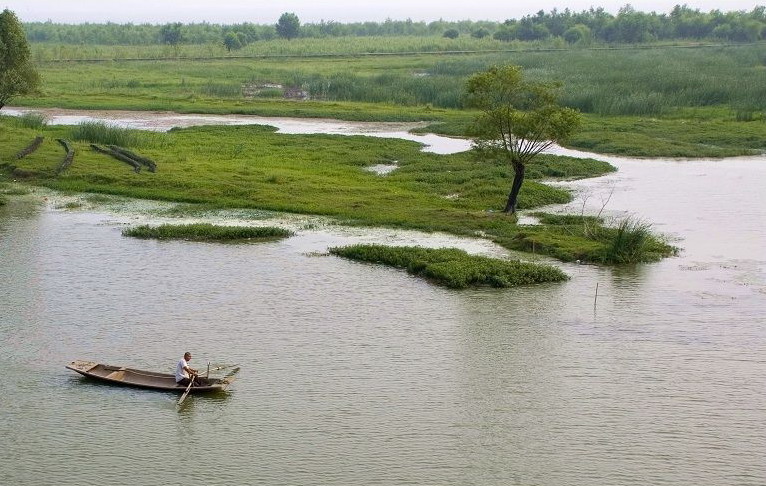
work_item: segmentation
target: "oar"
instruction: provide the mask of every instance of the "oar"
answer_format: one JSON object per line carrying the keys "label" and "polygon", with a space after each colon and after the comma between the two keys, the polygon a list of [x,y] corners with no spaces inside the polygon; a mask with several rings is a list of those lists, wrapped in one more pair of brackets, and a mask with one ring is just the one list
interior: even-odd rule
{"label": "oar", "polygon": [[190,381],[185,391],[179,400],[177,404],[179,406],[182,404],[189,393],[193,383],[194,383],[194,376],[190,374]]}

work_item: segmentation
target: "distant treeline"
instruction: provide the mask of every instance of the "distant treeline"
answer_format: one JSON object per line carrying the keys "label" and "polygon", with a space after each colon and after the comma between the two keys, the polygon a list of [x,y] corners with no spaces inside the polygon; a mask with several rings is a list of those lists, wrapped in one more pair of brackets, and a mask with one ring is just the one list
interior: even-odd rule
{"label": "distant treeline", "polygon": [[[600,8],[579,12],[553,10],[503,22],[479,21],[447,21],[423,22],[388,20],[381,22],[340,23],[332,21],[304,24],[299,27],[297,37],[314,38],[356,36],[471,36],[477,38],[491,37],[503,41],[536,41],[559,38],[570,44],[609,43],[638,43],[673,40],[715,40],[737,42],[753,42],[766,39],[766,7],[760,6],[750,11],[723,12],[719,10],[704,12],[684,6],[675,6],[670,13],[644,13],[625,6],[615,16]],[[218,44],[226,41],[228,46],[240,47],[261,40],[270,40],[278,37],[276,26],[250,23],[227,25],[205,23],[195,24],[83,24],[75,25],[46,22],[32,22],[23,24],[30,42],[70,44],[116,45],[185,44]]]}

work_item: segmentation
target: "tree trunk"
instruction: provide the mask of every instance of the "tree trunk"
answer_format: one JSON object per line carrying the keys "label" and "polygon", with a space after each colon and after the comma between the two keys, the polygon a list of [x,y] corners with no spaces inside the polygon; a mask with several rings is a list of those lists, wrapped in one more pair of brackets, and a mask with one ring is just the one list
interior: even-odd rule
{"label": "tree trunk", "polygon": [[503,212],[512,214],[516,212],[516,210],[518,195],[522,186],[525,174],[525,164],[513,164],[514,172],[514,177],[511,190],[505,207]]}

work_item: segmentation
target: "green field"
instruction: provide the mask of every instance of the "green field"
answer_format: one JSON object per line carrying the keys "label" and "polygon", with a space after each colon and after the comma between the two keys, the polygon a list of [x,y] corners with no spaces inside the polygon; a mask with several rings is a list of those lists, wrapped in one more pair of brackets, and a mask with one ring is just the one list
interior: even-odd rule
{"label": "green field", "polygon": [[[209,113],[244,113],[271,116],[326,117],[355,120],[433,121],[430,131],[465,136],[474,114],[461,108],[465,80],[473,73],[496,63],[520,64],[530,79],[562,82],[562,102],[586,114],[584,129],[569,142],[570,146],[595,152],[645,156],[717,157],[757,153],[766,150],[766,82],[766,44],[708,47],[656,47],[651,48],[534,50],[530,44],[503,52],[407,54],[402,49],[435,50],[446,41],[442,38],[357,38],[345,52],[339,39],[274,40],[250,45],[265,57],[152,61],[38,62],[44,82],[41,95],[15,100],[19,105],[74,108],[156,110]],[[60,46],[57,57],[110,59],[121,53],[120,46]],[[168,54],[169,46],[129,46],[122,54],[139,57]],[[288,86],[309,94],[310,101],[284,100],[283,93]],[[359,55],[355,49],[372,52],[374,46],[394,52],[390,55]],[[464,42],[491,49],[496,41],[466,38]],[[51,56],[40,54],[55,47],[33,44],[37,59]],[[205,46],[181,46],[198,54]],[[286,48],[297,57],[278,57]],[[277,85],[284,88],[262,88]]]}

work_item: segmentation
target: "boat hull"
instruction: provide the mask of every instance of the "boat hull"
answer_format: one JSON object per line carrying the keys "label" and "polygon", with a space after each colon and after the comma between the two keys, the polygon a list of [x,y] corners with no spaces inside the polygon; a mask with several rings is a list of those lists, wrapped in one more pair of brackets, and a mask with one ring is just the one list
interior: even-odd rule
{"label": "boat hull", "polygon": [[[115,385],[141,388],[162,391],[178,392],[183,394],[188,386],[176,385],[174,374],[160,373],[117,366],[107,365],[88,361],[76,360],[65,367],[84,376]],[[233,380],[233,376],[226,378],[209,378],[210,384],[206,386],[192,386],[189,393],[204,393],[224,391]]]}

